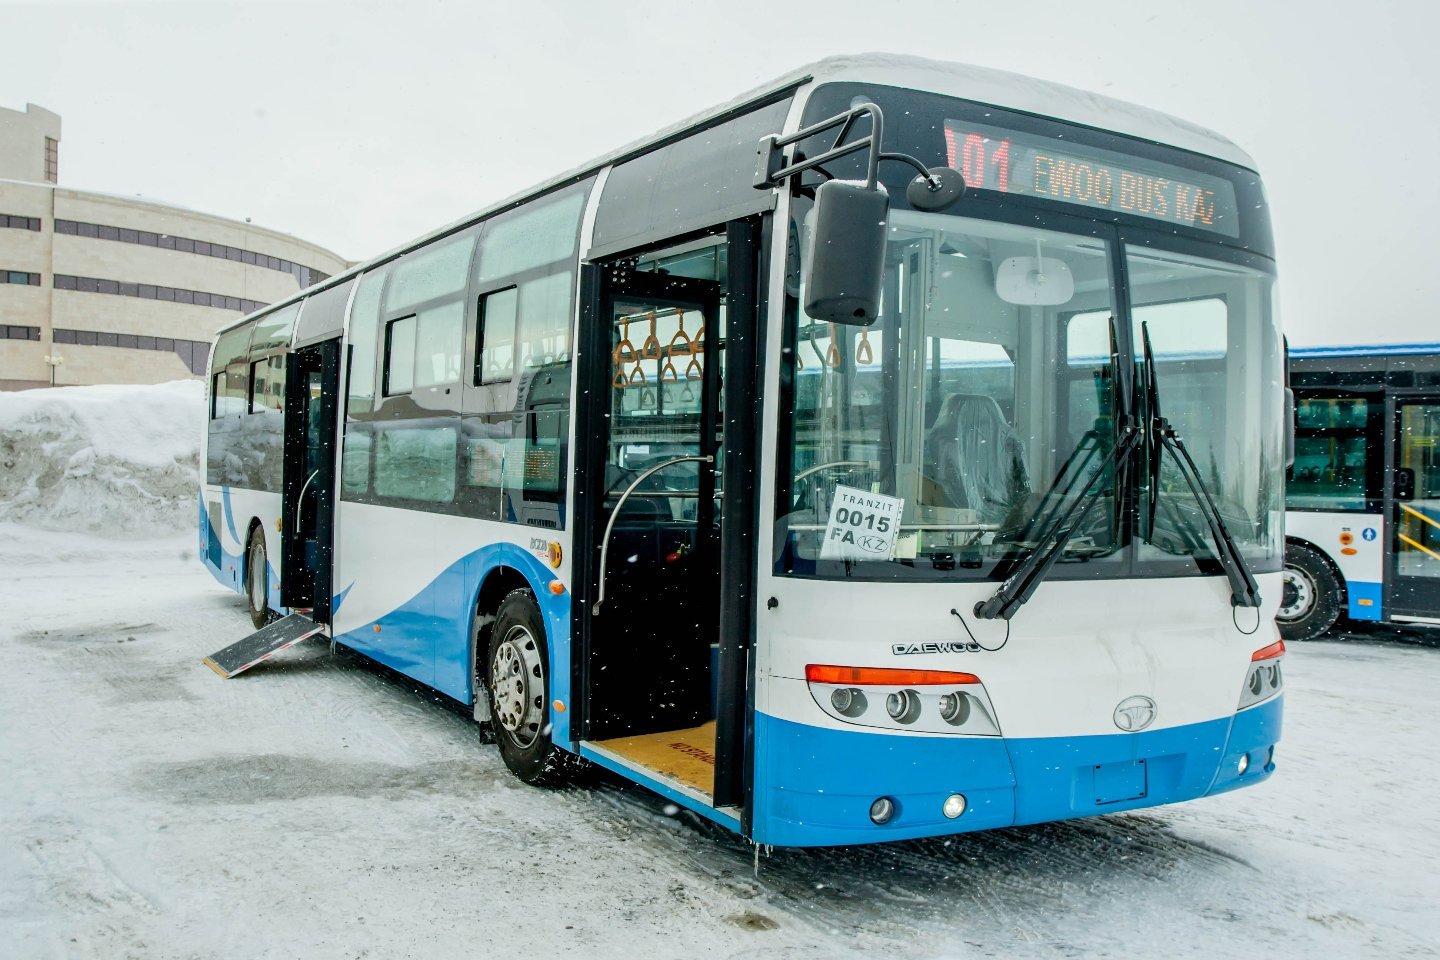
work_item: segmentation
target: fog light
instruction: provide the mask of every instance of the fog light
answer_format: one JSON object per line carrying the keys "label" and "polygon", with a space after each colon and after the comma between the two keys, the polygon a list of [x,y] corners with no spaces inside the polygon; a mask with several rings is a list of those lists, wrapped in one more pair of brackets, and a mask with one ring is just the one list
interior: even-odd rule
{"label": "fog light", "polygon": [[962,692],[946,693],[940,697],[938,706],[941,718],[947,723],[956,726],[963,725],[969,717],[970,709],[969,698]]}
{"label": "fog light", "polygon": [[843,716],[854,718],[858,716],[864,712],[867,706],[867,699],[862,691],[856,688],[838,688],[832,692],[831,697],[832,707]]}
{"label": "fog light", "polygon": [[895,811],[895,805],[893,800],[887,797],[881,797],[872,802],[869,813],[870,818],[876,825],[883,825],[891,819]]}
{"label": "fog light", "polygon": [[1247,771],[1249,764],[1248,753],[1241,756],[1237,764],[1237,774],[1242,775]]}
{"label": "fog light", "polygon": [[888,695],[886,701],[886,710],[890,717],[898,723],[907,724],[912,723],[919,717],[921,704],[918,692],[910,689],[904,689]]}
{"label": "fog light", "polygon": [[962,795],[957,793],[949,796],[944,802],[942,806],[942,811],[945,816],[950,819],[955,819],[962,815],[965,811],[967,807],[967,803],[966,798]]}

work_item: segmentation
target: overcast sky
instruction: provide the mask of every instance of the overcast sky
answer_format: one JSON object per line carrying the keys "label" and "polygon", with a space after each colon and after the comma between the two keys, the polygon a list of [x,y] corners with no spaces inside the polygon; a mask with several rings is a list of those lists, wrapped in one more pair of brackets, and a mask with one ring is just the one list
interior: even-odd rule
{"label": "overcast sky", "polygon": [[830,54],[882,50],[993,66],[1057,81],[1167,111],[1222,132],[1255,156],[1268,188],[1277,233],[1285,324],[1294,343],[1440,341],[1440,254],[1433,236],[1440,223],[1440,55],[1440,3],[1192,2],[899,2],[834,0],[591,2],[219,3],[6,3],[0,0],[0,106],[41,105],[62,114],[61,185],[143,195],[293,233],[352,259],[363,259],[797,66]]}

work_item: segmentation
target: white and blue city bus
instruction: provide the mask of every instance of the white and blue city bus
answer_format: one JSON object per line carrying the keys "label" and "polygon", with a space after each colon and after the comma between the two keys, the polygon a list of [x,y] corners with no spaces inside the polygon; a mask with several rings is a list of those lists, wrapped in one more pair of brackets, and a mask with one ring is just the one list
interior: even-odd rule
{"label": "white and blue city bus", "polygon": [[1259,782],[1272,774],[1283,700],[1275,611],[1281,595],[1286,403],[1268,207],[1251,158],[1224,137],[1149,110],[998,71],[870,55],[824,61],[326,281],[221,332],[211,358],[211,412],[200,518],[205,561],[221,581],[248,594],[257,625],[280,613],[307,618],[338,642],[468,706],[495,734],[503,760],[525,782],[553,782],[584,757],[764,845],[832,845],[940,835],[1173,803]]}
{"label": "white and blue city bus", "polygon": [[1417,628],[1440,627],[1440,343],[1294,348],[1290,355],[1290,373],[1296,399],[1296,454],[1287,487],[1285,588],[1276,621],[1286,639],[1312,639],[1328,631],[1338,620],[1385,622]]}

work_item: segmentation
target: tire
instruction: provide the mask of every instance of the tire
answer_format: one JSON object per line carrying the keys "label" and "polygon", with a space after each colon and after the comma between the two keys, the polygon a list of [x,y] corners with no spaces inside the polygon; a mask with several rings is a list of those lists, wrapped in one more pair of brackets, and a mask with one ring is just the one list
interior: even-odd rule
{"label": "tire", "polygon": [[1313,548],[1289,542],[1286,547],[1284,574],[1284,593],[1276,618],[1281,636],[1287,641],[1303,641],[1315,639],[1328,631],[1338,620],[1342,607],[1341,586],[1328,560]]}
{"label": "tire", "polygon": [[486,640],[485,671],[485,690],[490,702],[490,727],[504,763],[519,780],[532,785],[553,786],[564,781],[568,766],[565,753],[552,744],[549,716],[548,649],[542,615],[530,589],[513,589],[501,603]]}
{"label": "tire", "polygon": [[245,571],[247,604],[252,623],[257,630],[262,628],[271,621],[272,617],[268,604],[268,562],[264,534],[259,526],[252,528],[247,545]]}

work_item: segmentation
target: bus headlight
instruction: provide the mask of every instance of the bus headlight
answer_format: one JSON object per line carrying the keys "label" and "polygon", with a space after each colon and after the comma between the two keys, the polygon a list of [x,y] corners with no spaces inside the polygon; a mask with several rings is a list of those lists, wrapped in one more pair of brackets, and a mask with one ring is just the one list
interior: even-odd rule
{"label": "bus headlight", "polygon": [[[808,688],[817,706],[830,717],[843,722],[896,731],[920,731],[953,735],[1000,736],[1000,730],[986,690],[978,677],[967,673],[936,670],[834,666],[810,664],[805,671]],[[883,703],[884,710],[870,708]]]}
{"label": "bus headlight", "polygon": [[941,695],[938,702],[938,711],[942,720],[953,726],[960,726],[964,724],[970,715],[970,700],[964,692],[956,691]]}
{"label": "bus headlight", "polygon": [[838,714],[850,718],[857,717],[864,713],[868,705],[867,699],[862,691],[857,688],[849,687],[840,687],[831,692],[831,704]]}
{"label": "bus headlight", "polygon": [[942,805],[942,812],[947,819],[956,819],[964,813],[967,807],[967,802],[965,797],[961,794],[956,793],[946,798]]}
{"label": "bus headlight", "polygon": [[1237,710],[1241,710],[1265,701],[1280,693],[1283,688],[1282,660],[1286,649],[1282,640],[1254,652],[1241,692]]}
{"label": "bus headlight", "polygon": [[887,694],[886,701],[886,710],[889,716],[898,723],[905,724],[910,724],[919,718],[921,707],[920,697],[917,691],[909,689],[904,689]]}

